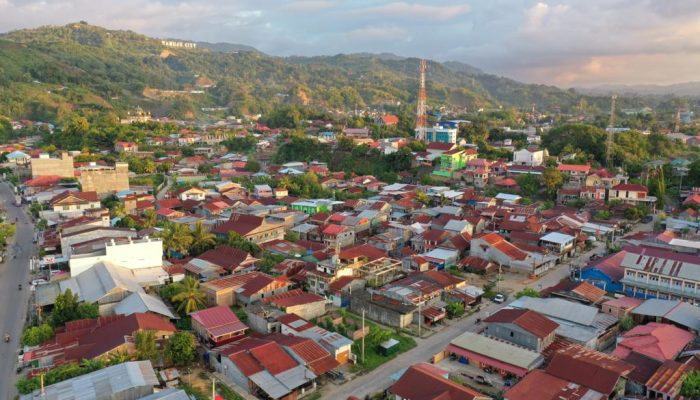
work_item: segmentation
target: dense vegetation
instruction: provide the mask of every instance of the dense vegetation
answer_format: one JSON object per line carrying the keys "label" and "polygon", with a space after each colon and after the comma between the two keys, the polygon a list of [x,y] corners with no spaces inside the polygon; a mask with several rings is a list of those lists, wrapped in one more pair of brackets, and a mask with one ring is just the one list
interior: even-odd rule
{"label": "dense vegetation", "polygon": [[[399,104],[410,104],[416,99],[418,59],[361,55],[340,55],[329,57],[272,57],[254,51],[218,52],[203,48],[194,50],[166,49],[157,40],[128,31],[111,31],[81,22],[64,26],[15,31],[0,36],[0,115],[50,121],[63,119],[73,109],[113,110],[120,115],[137,104],[158,114],[182,118],[208,118],[201,108],[227,107],[232,114],[267,113],[281,105],[298,104],[325,110],[348,110],[370,106],[392,110]],[[430,62],[427,91],[431,108],[479,109],[503,105],[528,109],[534,104],[541,108],[573,111],[585,103],[590,109],[606,109],[608,100],[603,97],[591,97],[542,85],[527,85],[508,79],[486,74],[460,63],[443,64]],[[631,99],[629,106],[639,105],[640,101]]]}

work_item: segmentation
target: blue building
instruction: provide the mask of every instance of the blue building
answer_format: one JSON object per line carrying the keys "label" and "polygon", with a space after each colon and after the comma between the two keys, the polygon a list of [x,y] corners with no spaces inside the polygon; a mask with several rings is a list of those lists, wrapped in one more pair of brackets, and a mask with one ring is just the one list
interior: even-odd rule
{"label": "blue building", "polygon": [[626,252],[623,250],[619,252],[594,261],[582,269],[580,276],[581,280],[585,281],[610,293],[623,293],[623,285],[621,281],[624,276],[624,269],[621,264]]}
{"label": "blue building", "polygon": [[[457,129],[444,126],[437,125],[425,128],[425,141],[430,142],[453,143],[457,143]],[[415,132],[418,138],[418,131]]]}

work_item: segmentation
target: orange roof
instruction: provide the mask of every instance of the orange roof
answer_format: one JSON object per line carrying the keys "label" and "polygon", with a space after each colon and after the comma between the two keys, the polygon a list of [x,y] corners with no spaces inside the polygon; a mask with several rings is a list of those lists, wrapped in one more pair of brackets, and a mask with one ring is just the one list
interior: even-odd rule
{"label": "orange roof", "polygon": [[577,172],[588,173],[592,167],[588,164],[582,165],[570,164],[559,164],[557,167],[558,170],[562,172]]}

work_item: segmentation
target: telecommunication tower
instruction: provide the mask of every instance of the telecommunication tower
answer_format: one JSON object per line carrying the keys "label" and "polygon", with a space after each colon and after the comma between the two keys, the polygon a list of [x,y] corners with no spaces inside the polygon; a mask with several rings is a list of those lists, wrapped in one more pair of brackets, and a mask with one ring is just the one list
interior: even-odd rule
{"label": "telecommunication tower", "polygon": [[416,126],[415,130],[416,134],[416,139],[421,140],[425,140],[426,134],[426,107],[427,109],[426,103],[427,99],[425,86],[426,80],[427,61],[424,59],[420,59],[420,79],[417,103],[416,122]]}

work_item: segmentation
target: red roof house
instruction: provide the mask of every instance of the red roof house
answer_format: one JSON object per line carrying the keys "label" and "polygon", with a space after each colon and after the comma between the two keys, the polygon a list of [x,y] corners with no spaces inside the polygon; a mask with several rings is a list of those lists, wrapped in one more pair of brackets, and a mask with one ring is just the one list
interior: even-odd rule
{"label": "red roof house", "polygon": [[190,314],[192,321],[192,327],[202,341],[206,341],[214,346],[218,346],[227,343],[240,339],[247,333],[248,327],[243,323],[239,319],[233,311],[228,307],[222,305],[194,312]]}
{"label": "red roof house", "polygon": [[652,322],[645,325],[637,326],[625,333],[612,354],[620,358],[626,358],[630,353],[635,352],[662,362],[675,359],[688,344],[693,341],[694,337],[692,333],[685,330],[669,324],[657,323]]}

